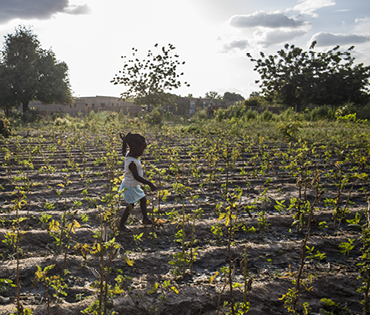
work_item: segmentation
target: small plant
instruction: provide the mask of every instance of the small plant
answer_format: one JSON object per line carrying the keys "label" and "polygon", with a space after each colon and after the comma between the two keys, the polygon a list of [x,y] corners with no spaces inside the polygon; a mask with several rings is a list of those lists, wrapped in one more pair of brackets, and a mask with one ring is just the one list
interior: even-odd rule
{"label": "small plant", "polygon": [[[306,302],[303,303],[299,302],[300,291],[301,285],[307,290],[312,290],[308,285],[307,281],[303,279],[304,275],[304,268],[307,258],[313,258],[318,257],[319,259],[323,257],[322,253],[318,252],[315,256],[313,253],[314,247],[310,248],[307,244],[309,239],[311,226],[313,215],[314,209],[316,204],[319,200],[324,192],[324,190],[320,190],[320,175],[316,173],[315,180],[312,184],[315,191],[315,199],[311,205],[310,204],[309,214],[305,236],[302,242],[301,261],[299,269],[297,273],[290,273],[291,278],[294,286],[288,290],[288,292],[281,297],[281,300],[284,300],[284,304],[288,311],[294,313],[292,314],[297,314],[298,305],[303,308],[304,314],[308,314],[309,310],[309,304]],[[312,278],[311,275],[307,275],[310,282]]]}
{"label": "small plant", "polygon": [[[173,273],[175,277],[180,276],[184,277],[188,268],[189,268],[191,276],[192,274],[192,266],[195,261],[198,254],[197,252],[198,248],[194,247],[195,241],[196,241],[194,237],[195,231],[195,220],[200,218],[201,212],[202,214],[202,209],[198,209],[191,212],[193,213],[189,215],[186,214],[185,209],[184,196],[187,190],[191,188],[179,183],[175,183],[173,186],[175,191],[180,194],[182,202],[182,209],[181,214],[177,213],[174,218],[178,223],[178,229],[175,235],[175,242],[180,243],[181,245],[181,251],[177,253],[173,254],[173,260],[169,261],[170,265],[174,266]],[[190,228],[190,235],[186,235],[186,231],[185,227],[187,223]]]}
{"label": "small plant", "polygon": [[47,276],[48,272],[56,266],[54,264],[47,266],[43,269],[39,266],[37,266],[37,270],[35,274],[35,280],[33,286],[37,285],[37,283],[41,282],[44,284],[47,303],[47,311],[49,315],[51,314],[50,311],[51,298],[49,294],[49,288],[55,289],[54,290],[53,296],[58,303],[60,300],[60,295],[67,296],[66,290],[67,286],[64,282],[64,278],[68,273],[68,271],[64,270],[63,277],[60,275]]}
{"label": "small plant", "polygon": [[295,139],[301,125],[299,121],[291,120],[287,121],[286,123],[286,121],[279,123],[281,124],[277,127],[284,139],[291,141],[291,140]]}

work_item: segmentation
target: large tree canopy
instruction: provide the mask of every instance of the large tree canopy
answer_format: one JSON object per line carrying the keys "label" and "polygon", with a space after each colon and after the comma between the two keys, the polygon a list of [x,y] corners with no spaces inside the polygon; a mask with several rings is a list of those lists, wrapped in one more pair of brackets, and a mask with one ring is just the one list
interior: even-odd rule
{"label": "large tree canopy", "polygon": [[[149,50],[146,58],[139,60],[136,55],[138,50],[132,47],[132,59],[126,59],[126,56],[122,56],[125,60],[123,68],[119,73],[115,75],[111,83],[115,84],[124,84],[128,89],[120,95],[124,99],[134,98],[137,104],[144,104],[156,106],[172,102],[173,98],[167,91],[180,87],[182,83],[179,78],[183,73],[178,74],[177,69],[178,66],[185,63],[178,60],[179,55],[173,53],[175,47],[168,43],[168,48],[164,47],[156,54]],[[157,43],[154,48],[159,48]],[[185,81],[185,85],[189,86]]]}
{"label": "large tree canopy", "polygon": [[0,71],[1,75],[0,84],[0,105],[6,109],[22,104],[24,111],[28,110],[28,103],[33,100],[38,100],[44,103],[52,103],[57,102],[65,104],[70,104],[72,100],[68,75],[68,66],[63,62],[58,62],[54,53],[50,50],[41,49],[37,36],[29,29],[21,26],[16,29],[15,34],[8,34],[5,38],[4,50],[2,52],[0,62]]}
{"label": "large tree canopy", "polygon": [[233,102],[244,101],[244,97],[241,95],[237,93],[227,92],[225,92],[223,96],[223,100],[226,102]]}
{"label": "large tree canopy", "polygon": [[367,102],[369,98],[369,88],[370,66],[365,66],[361,64],[354,65],[355,58],[351,56],[351,50],[355,47],[350,47],[347,51],[341,52],[338,46],[326,52],[313,52],[316,42],[313,42],[308,52],[304,51],[300,48],[293,45],[286,44],[276,55],[271,55],[267,57],[261,52],[261,59],[254,59],[248,52],[247,55],[252,61],[256,63],[254,70],[260,74],[261,80],[256,81],[260,86],[265,97],[269,99],[277,99],[279,102],[289,106],[295,106],[298,112],[304,104],[327,105],[339,106],[347,102],[353,102],[359,104],[363,104]]}

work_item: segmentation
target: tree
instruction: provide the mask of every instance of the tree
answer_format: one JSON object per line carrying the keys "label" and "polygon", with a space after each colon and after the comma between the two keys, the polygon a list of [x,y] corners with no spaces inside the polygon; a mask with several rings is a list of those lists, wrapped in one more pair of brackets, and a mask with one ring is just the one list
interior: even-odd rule
{"label": "tree", "polygon": [[[175,47],[169,43],[167,48],[162,46],[161,51],[156,54],[149,50],[146,58],[140,61],[136,55],[138,50],[132,47],[132,59],[127,60],[126,56],[122,56],[125,61],[122,69],[117,76],[117,73],[111,82],[115,85],[120,84],[124,85],[129,88],[120,95],[122,99],[134,98],[136,104],[145,105],[151,105],[156,106],[171,103],[175,100],[172,95],[167,92],[180,87],[182,83],[179,78],[183,73],[178,74],[177,67],[186,63],[178,61],[179,55],[174,54]],[[189,86],[188,82],[184,82],[185,86]],[[158,49],[158,43],[153,46]]]}
{"label": "tree", "polygon": [[225,91],[223,98],[224,101],[227,102],[233,102],[244,101],[244,97],[241,95],[236,93],[226,92]]}
{"label": "tree", "polygon": [[23,26],[19,26],[16,30],[15,34],[8,34],[5,38],[4,50],[0,62],[0,69],[2,76],[0,83],[0,87],[4,89],[0,95],[0,105],[5,106],[7,108],[22,104],[23,112],[27,111],[29,102],[36,99],[44,103],[50,103],[57,102],[65,104],[70,104],[72,100],[68,75],[68,68],[66,63],[57,61],[54,53],[50,50],[41,49],[37,36],[29,29]]}
{"label": "tree", "polygon": [[339,45],[327,52],[318,53],[313,50],[317,42],[313,42],[308,52],[303,51],[303,49],[287,44],[277,54],[266,57],[263,52],[260,53],[261,59],[255,60],[248,52],[247,55],[251,61],[256,63],[254,70],[258,72],[261,77],[261,81],[257,80],[256,83],[260,82],[260,86],[265,97],[269,100],[276,99],[281,103],[291,106],[295,106],[296,110],[300,111],[302,105],[311,103],[317,105],[331,105],[338,106],[348,102],[354,102],[360,104],[366,103],[368,99],[368,89],[370,73],[370,67],[362,64],[354,65],[354,57],[351,56],[351,50],[355,47],[350,47],[347,51],[343,52],[339,51]]}
{"label": "tree", "polygon": [[208,99],[216,101],[220,101],[222,99],[221,95],[214,91],[210,91],[205,94],[205,98]]}
{"label": "tree", "polygon": [[9,81],[7,79],[8,74],[7,73],[7,68],[0,61],[0,108],[3,108],[7,117],[9,117],[9,113],[11,108],[12,108],[12,103],[13,101],[11,91],[11,85]]}

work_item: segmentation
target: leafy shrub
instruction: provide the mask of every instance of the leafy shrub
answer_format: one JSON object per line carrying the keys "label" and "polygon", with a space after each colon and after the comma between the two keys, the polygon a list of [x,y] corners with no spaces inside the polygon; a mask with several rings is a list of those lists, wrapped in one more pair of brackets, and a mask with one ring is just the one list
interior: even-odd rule
{"label": "leafy shrub", "polygon": [[53,113],[52,113],[51,117],[54,122],[57,118],[61,118],[62,116],[60,112],[55,112]]}
{"label": "leafy shrub", "polygon": [[90,121],[94,120],[96,115],[94,111],[92,109],[86,117],[86,120],[89,121]]}
{"label": "leafy shrub", "polygon": [[281,118],[286,121],[290,121],[289,120],[294,118],[296,116],[296,112],[291,108],[286,109],[281,115]]}
{"label": "leafy shrub", "polygon": [[243,115],[246,109],[246,107],[241,103],[240,103],[235,106],[234,117],[239,118],[241,118]]}
{"label": "leafy shrub", "polygon": [[266,122],[271,121],[273,117],[273,113],[266,109],[261,115],[261,120]]}
{"label": "leafy shrub", "polygon": [[70,120],[66,117],[63,118],[59,117],[55,119],[54,124],[54,125],[59,126],[70,126],[72,124]]}
{"label": "leafy shrub", "polygon": [[151,125],[160,125],[162,122],[164,115],[163,110],[157,107],[158,108],[155,108],[149,113],[145,116],[145,121]]}
{"label": "leafy shrub", "polygon": [[257,112],[253,110],[249,110],[244,114],[244,118],[245,117],[247,121],[254,120],[257,118]]}
{"label": "leafy shrub", "polygon": [[[197,121],[201,121],[207,118],[207,111],[205,110],[201,110],[197,112],[194,115],[194,119]],[[168,112],[167,112],[166,115],[170,113]]]}
{"label": "leafy shrub", "polygon": [[40,118],[40,116],[38,112],[34,110],[29,110],[27,111],[21,115],[21,119],[23,123],[28,124],[26,123],[31,123],[38,122]]}
{"label": "leafy shrub", "polygon": [[366,120],[364,119],[370,120],[370,106],[363,106],[365,107],[360,107],[357,111],[357,116],[359,119]]}
{"label": "leafy shrub", "polygon": [[121,109],[118,115],[118,120],[120,121],[124,121],[126,118],[126,116],[123,110]]}
{"label": "leafy shrub", "polygon": [[327,119],[328,120],[333,120],[335,115],[335,113],[333,109],[329,106],[325,106],[316,107],[311,111],[310,118],[311,121],[315,121]]}
{"label": "leafy shrub", "polygon": [[255,96],[243,101],[243,105],[248,107],[251,106],[253,107],[262,106],[266,105],[266,101],[260,96]]}
{"label": "leafy shrub", "polygon": [[119,115],[115,112],[111,112],[113,113],[110,113],[107,117],[105,121],[105,123],[114,121],[118,116]]}
{"label": "leafy shrub", "polygon": [[220,108],[216,111],[216,113],[215,117],[216,121],[220,122],[224,119],[226,118],[225,115],[225,110]]}
{"label": "leafy shrub", "polygon": [[292,140],[290,139],[295,139],[297,133],[300,127],[300,122],[291,120],[287,122],[282,122],[278,127],[279,130],[282,136],[287,139]]}
{"label": "leafy shrub", "polygon": [[0,118],[0,135],[4,135],[2,136],[7,137],[10,135],[11,135],[10,121],[6,118],[2,120]]}

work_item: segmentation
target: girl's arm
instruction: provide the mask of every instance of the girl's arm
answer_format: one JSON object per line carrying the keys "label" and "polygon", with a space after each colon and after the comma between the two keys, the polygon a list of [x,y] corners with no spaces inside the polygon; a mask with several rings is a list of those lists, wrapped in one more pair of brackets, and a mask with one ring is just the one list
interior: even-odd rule
{"label": "girl's arm", "polygon": [[132,172],[134,179],[146,185],[150,186],[151,190],[153,191],[157,189],[157,188],[154,184],[140,176],[139,175],[138,173],[136,164],[133,162],[131,162],[129,166],[130,171]]}

